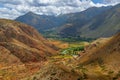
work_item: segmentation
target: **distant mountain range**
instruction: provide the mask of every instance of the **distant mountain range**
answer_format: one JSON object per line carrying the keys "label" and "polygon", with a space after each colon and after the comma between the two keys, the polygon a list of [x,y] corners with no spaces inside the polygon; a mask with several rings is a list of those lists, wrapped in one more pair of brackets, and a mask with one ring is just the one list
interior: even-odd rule
{"label": "distant mountain range", "polygon": [[29,12],[24,15],[17,18],[16,21],[19,21],[30,25],[35,27],[38,31],[43,32],[50,29],[61,26],[62,25],[66,23],[67,17],[65,16],[66,17],[62,16],[57,16],[59,17],[54,16],[40,15],[36,14],[32,12]]}
{"label": "distant mountain range", "polygon": [[119,4],[115,6],[99,7],[100,8],[94,7],[93,7],[81,12],[68,14],[56,16],[52,16],[40,15],[35,14],[32,12],[28,12],[28,13],[17,18],[14,20],[19,21],[28,24],[35,27],[35,28],[45,36],[48,37],[52,37],[69,38],[93,38],[91,39],[102,37],[107,37],[111,36],[116,33],[120,31],[120,12],[120,4]]}

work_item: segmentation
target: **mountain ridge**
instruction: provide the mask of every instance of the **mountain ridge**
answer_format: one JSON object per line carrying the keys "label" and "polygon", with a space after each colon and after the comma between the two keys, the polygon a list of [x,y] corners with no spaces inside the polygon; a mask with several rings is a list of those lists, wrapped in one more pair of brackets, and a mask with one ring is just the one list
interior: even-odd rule
{"label": "mountain ridge", "polygon": [[49,56],[53,55],[57,53],[57,49],[54,45],[50,43],[37,32],[37,30],[36,30],[32,27],[25,24],[10,20],[4,19],[0,19],[0,37],[1,35],[0,41],[0,45],[1,49],[0,53],[2,53],[2,48],[4,52],[5,51],[8,51],[6,52],[17,57],[20,61],[24,63],[25,62],[35,62],[39,61],[46,60],[46,57]]}
{"label": "mountain ridge", "polygon": [[[109,7],[102,7],[98,8],[96,7],[92,7],[82,12],[73,13],[65,15],[53,16],[37,15],[33,13],[34,12],[29,12],[26,14],[15,19],[17,21],[19,21],[33,26],[45,36],[47,35],[48,36],[53,35],[63,37],[69,37],[69,34],[71,37],[70,31],[69,33],[69,28],[73,29],[72,31],[74,34],[75,32],[75,36],[73,37],[78,36],[80,35],[76,35],[78,32],[77,30],[79,29],[88,22],[95,16],[98,15],[111,8],[111,6],[107,6]],[[73,25],[68,27],[70,28],[67,27],[68,25],[66,24],[71,24]],[[37,19],[36,17],[37,16]],[[68,30],[65,30],[66,29]]]}
{"label": "mountain ridge", "polygon": [[[93,35],[93,38],[94,37],[98,38],[99,37],[110,37],[110,36],[115,34],[118,33],[119,33],[120,27],[120,22],[119,24],[120,16],[119,18],[120,8],[120,4],[117,5],[113,7],[109,10],[104,12],[104,13],[97,16],[93,19],[90,21],[92,22],[90,22],[86,25],[85,25],[81,28],[80,32],[84,30],[84,31],[89,33],[89,34],[82,32],[83,35],[81,36],[87,37]],[[98,34],[96,35],[93,34]]]}

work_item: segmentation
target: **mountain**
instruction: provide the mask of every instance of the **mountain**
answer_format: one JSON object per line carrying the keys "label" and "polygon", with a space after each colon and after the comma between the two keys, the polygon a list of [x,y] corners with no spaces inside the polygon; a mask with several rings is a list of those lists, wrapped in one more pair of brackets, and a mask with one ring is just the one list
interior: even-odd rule
{"label": "mountain", "polygon": [[41,61],[45,61],[47,56],[49,56],[53,55],[57,53],[57,48],[52,44],[51,44],[36,31],[38,30],[36,30],[32,27],[25,24],[10,20],[2,19],[0,19],[0,66],[1,64],[8,65],[21,63],[36,62]]}
{"label": "mountain", "polygon": [[103,37],[109,37],[119,32],[120,30],[120,22],[119,24],[120,18],[119,16],[120,12],[120,4],[119,4],[115,6],[114,6],[111,8],[98,15],[95,16],[88,21],[89,22],[83,23],[82,21],[83,25],[82,26],[78,24],[80,24],[79,20],[80,21],[79,19],[78,21],[76,20],[75,22],[67,24],[65,24],[61,30],[60,30],[58,35],[62,36],[63,37],[73,37],[77,36],[75,37],[90,38],[94,38],[92,39]]}
{"label": "mountain", "polygon": [[[91,21],[91,19],[98,15],[103,13],[105,11],[110,9],[112,7],[110,6],[106,7],[93,7],[86,10],[78,13],[68,14],[69,18],[68,17],[67,23],[60,27],[59,31],[58,32],[60,36],[65,37],[74,36],[72,35],[77,36],[81,34],[78,32],[78,28],[79,29],[84,25]],[[72,32],[73,34],[74,35],[71,34]]]}
{"label": "mountain", "polygon": [[115,6],[109,10],[104,12],[104,13],[97,16],[93,18],[90,22],[85,25],[80,29],[79,30],[80,34],[81,32],[81,37],[85,37],[90,38],[88,37],[93,38],[106,37],[110,37],[110,36],[115,34],[119,32],[120,32],[120,21],[119,23],[120,19],[120,4],[119,4]]}
{"label": "mountain", "polygon": [[[79,29],[85,24],[91,20],[94,16],[98,15],[111,8],[111,6],[107,6],[109,7],[98,7],[100,8],[94,7],[90,8],[82,12],[68,14],[56,16],[52,16],[40,15],[34,14],[33,12],[29,12],[26,14],[15,19],[17,21],[19,21],[30,25],[35,27],[36,29],[44,34],[46,34],[45,37],[47,34],[48,38],[49,36],[58,34],[57,36],[61,35],[59,36],[63,37],[67,37],[71,36],[75,34],[77,37],[77,29]],[[72,31],[73,34],[71,34],[71,29]],[[72,25],[67,25],[70,24]]]}
{"label": "mountain", "polygon": [[52,29],[56,27],[60,26],[65,22],[66,18],[58,16],[57,18],[57,16],[53,16],[41,15],[36,14],[32,12],[30,12],[26,13],[26,14],[19,17],[14,20],[19,21],[27,24],[35,27],[38,31],[42,32],[46,31],[50,29]]}
{"label": "mountain", "polygon": [[115,34],[120,31],[120,22],[119,24],[120,16],[119,18],[120,10],[120,4],[117,4],[119,5],[105,7],[101,7],[97,8],[98,7],[93,7],[81,12],[68,14],[56,16],[52,16],[38,15],[31,12],[28,13],[24,15],[17,18],[16,20],[22,22],[26,23],[33,26],[37,29],[42,32],[44,36],[48,37],[69,38],[74,38],[83,39],[81,38],[88,39],[93,39],[101,37],[109,37]]}

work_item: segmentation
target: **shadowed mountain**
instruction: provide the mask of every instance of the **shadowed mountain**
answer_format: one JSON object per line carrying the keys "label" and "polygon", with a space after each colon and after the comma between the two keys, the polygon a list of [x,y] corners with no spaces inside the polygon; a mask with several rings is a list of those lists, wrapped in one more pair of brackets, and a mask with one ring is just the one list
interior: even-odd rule
{"label": "shadowed mountain", "polygon": [[53,45],[51,44],[44,38],[33,28],[32,27],[25,24],[20,23],[15,21],[10,20],[0,19],[0,61],[3,61],[1,62],[0,63],[1,64],[5,62],[5,64],[9,64],[21,62],[33,62],[42,61],[46,60],[46,57],[49,56],[56,54],[56,52],[57,48]]}
{"label": "shadowed mountain", "polygon": [[[93,38],[105,37],[109,37],[115,34],[120,31],[120,22],[119,24],[120,18],[119,16],[120,12],[120,4],[119,4],[115,6],[114,6],[111,8],[105,11],[100,14],[93,17],[91,19],[84,23],[83,21],[82,23],[83,25],[80,24],[80,23],[82,20],[77,19],[79,20],[75,20],[75,22],[71,22],[69,23],[70,25],[66,24],[60,28],[63,28],[61,29],[60,29],[59,34],[60,36],[65,37],[75,37],[73,36],[79,37],[79,36],[83,38],[91,38],[95,39]],[[84,21],[84,18],[83,20]],[[71,34],[72,33],[74,34]]]}
{"label": "shadowed mountain", "polygon": [[[61,38],[70,38],[72,41],[72,39],[79,40],[87,40],[87,38],[91,39],[93,37],[88,37],[84,38],[86,37],[81,37],[81,32],[83,31],[80,31],[83,26],[87,24],[87,23],[91,21],[91,19],[92,19],[96,16],[101,14],[110,9],[111,9],[111,6],[107,6],[109,7],[93,7],[89,8],[86,10],[81,12],[68,14],[65,16],[68,16],[66,22],[67,23],[65,23],[61,26],[55,29],[57,31],[52,30],[55,32],[56,32],[56,33],[50,34],[51,33],[51,32],[48,34],[47,35],[49,38],[49,34],[51,35],[50,36],[54,34]],[[87,33],[86,31],[85,33]]]}
{"label": "shadowed mountain", "polygon": [[81,37],[93,38],[106,37],[110,37],[110,36],[115,34],[119,32],[120,32],[120,21],[119,23],[120,19],[120,4],[118,5],[117,5],[113,7],[109,10],[104,12],[104,13],[97,16],[93,18],[90,22],[85,25],[80,29],[79,30],[80,34],[81,32]]}
{"label": "shadowed mountain", "polygon": [[17,21],[19,21],[30,25],[35,27],[38,31],[43,32],[47,30],[52,29],[56,27],[60,26],[64,23],[65,23],[66,18],[65,17],[61,17],[57,16],[59,17],[54,16],[40,15],[36,14],[32,12],[30,12],[26,13],[26,14],[15,19]]}

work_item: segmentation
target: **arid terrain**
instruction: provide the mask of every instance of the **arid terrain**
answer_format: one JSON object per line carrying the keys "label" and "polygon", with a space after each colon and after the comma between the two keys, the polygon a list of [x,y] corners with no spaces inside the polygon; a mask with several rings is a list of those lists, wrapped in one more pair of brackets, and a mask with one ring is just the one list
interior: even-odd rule
{"label": "arid terrain", "polygon": [[[10,1],[4,0],[0,2],[0,59],[0,80],[120,80],[120,4],[111,4],[105,5],[110,1],[106,0],[101,1],[108,1],[104,5],[99,3],[93,3],[94,0],[79,0],[77,2],[73,2],[77,0],[67,0],[66,1],[60,0],[27,0],[21,1],[21,3],[14,1]],[[74,7],[77,12],[73,12],[68,13]],[[57,11],[65,11],[64,15],[62,13],[57,14]],[[57,6],[56,15],[52,13]],[[76,7],[82,8],[81,11],[76,10]],[[43,11],[41,6],[45,6],[48,5]],[[16,13],[16,17],[8,15],[12,13],[12,15]],[[87,7],[89,3],[95,6]],[[62,4],[63,10],[58,7]],[[86,6],[81,5],[82,3],[87,4]],[[54,9],[50,6],[54,4]],[[65,9],[67,6],[71,8],[67,8],[67,12]],[[75,4],[79,2],[80,6]],[[48,14],[49,10],[51,15]],[[13,8],[16,4],[17,6]],[[22,8],[20,7],[22,4]],[[32,6],[32,8],[28,7]],[[37,8],[37,10],[33,10]],[[65,4],[66,6],[64,9]]]}
{"label": "arid terrain", "polygon": [[10,20],[0,19],[0,79],[3,80],[19,80],[19,78],[21,78],[27,75],[29,75],[33,73],[41,67],[47,59],[47,57],[54,55],[58,54],[57,53],[58,48],[54,46],[54,45],[50,43],[38,33],[35,29],[30,26],[20,23]]}
{"label": "arid terrain", "polygon": [[[119,80],[120,76],[120,67],[119,69],[120,63],[120,57],[119,59],[120,53],[120,34],[116,34],[115,36],[108,38],[101,38],[89,43],[85,42],[79,43],[80,44],[67,43],[60,41],[52,40],[48,40],[42,37],[35,29],[30,26],[17,22],[9,20],[1,19],[0,22],[0,37],[1,35],[0,42],[0,80],[98,80],[96,79],[103,80]],[[72,49],[67,47],[73,47],[73,52],[74,52],[76,48],[77,47],[74,47],[79,45],[83,45],[85,46],[83,50],[81,48],[81,51],[76,51],[77,55],[70,53],[72,54],[61,54],[58,51],[62,50],[60,49],[67,50]]]}

